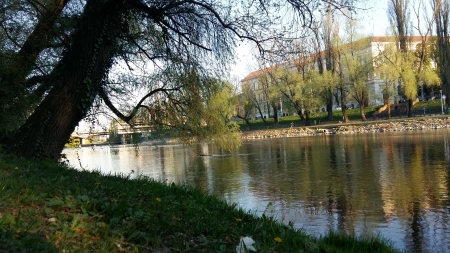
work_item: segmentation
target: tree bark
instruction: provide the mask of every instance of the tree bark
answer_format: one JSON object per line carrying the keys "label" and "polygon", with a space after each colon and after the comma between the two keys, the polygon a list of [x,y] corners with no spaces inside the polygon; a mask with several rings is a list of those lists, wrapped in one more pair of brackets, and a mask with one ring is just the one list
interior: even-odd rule
{"label": "tree bark", "polygon": [[69,0],[51,0],[45,7],[32,33],[27,38],[27,39],[17,53],[15,58],[9,63],[4,74],[8,80],[4,84],[10,86],[11,90],[16,90],[18,85],[24,85],[26,76],[30,73],[39,55],[49,44],[49,39],[43,39],[53,37],[52,32],[57,19]]}
{"label": "tree bark", "polygon": [[118,0],[105,1],[90,0],[86,4],[80,24],[73,36],[73,43],[60,62],[52,72],[51,77],[53,88],[34,112],[21,127],[15,136],[14,141],[11,145],[12,152],[19,156],[29,159],[47,158],[53,160],[57,160],[64,146],[80,120],[87,114],[102,85],[102,81],[112,64],[116,39],[115,35],[121,21],[120,16],[123,7]]}
{"label": "tree bark", "polygon": [[333,118],[333,98],[332,91],[330,90],[326,92],[328,93],[327,100],[325,102],[326,104],[327,114],[327,118],[330,122]]}
{"label": "tree bark", "polygon": [[450,101],[450,45],[449,38],[450,34],[449,29],[450,9],[450,5],[447,1],[435,0],[433,3],[436,9],[435,12],[437,40],[437,44],[439,57],[437,62],[439,70],[441,81],[441,85],[444,95],[446,95],[446,105],[449,105]]}
{"label": "tree bark", "polygon": [[[5,127],[8,128],[14,128],[19,126],[25,119],[25,114],[32,102],[25,97],[30,93],[26,79],[35,66],[36,61],[42,51],[48,47],[50,38],[54,37],[53,31],[56,21],[69,0],[52,0],[47,3],[43,9],[36,25],[31,33],[24,42],[20,49],[2,70],[2,74],[0,77],[0,122],[8,122],[16,127]],[[7,138],[0,132],[0,139]],[[14,120],[11,119],[11,115],[14,115]]]}
{"label": "tree bark", "polygon": [[343,117],[343,122],[348,123],[349,121],[346,109],[346,100],[347,102],[346,93],[344,87],[340,87],[339,89],[341,94],[341,105]]}
{"label": "tree bark", "polygon": [[362,104],[358,104],[360,105],[360,113],[361,119],[362,121],[366,121],[365,113],[364,110],[364,106]]}
{"label": "tree bark", "polygon": [[413,101],[412,99],[408,99],[407,101],[408,107],[408,117],[413,117]]}

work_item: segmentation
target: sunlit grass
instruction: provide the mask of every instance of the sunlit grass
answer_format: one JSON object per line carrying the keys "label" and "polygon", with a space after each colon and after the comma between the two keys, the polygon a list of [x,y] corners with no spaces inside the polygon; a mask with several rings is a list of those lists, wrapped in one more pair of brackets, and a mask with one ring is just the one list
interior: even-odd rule
{"label": "sunlit grass", "polygon": [[[236,248],[241,236],[253,236],[255,248],[260,252],[395,252],[390,246],[378,238],[368,242],[350,236],[315,238],[293,228],[279,223],[271,217],[258,217],[242,210],[200,190],[189,186],[162,183],[143,177],[132,179],[126,176],[105,176],[97,172],[78,171],[49,162],[30,162],[0,154],[0,252],[236,252]],[[348,247],[353,244],[358,247]]]}
{"label": "sunlit grass", "polygon": [[[266,123],[261,119],[250,121],[251,127],[250,129],[248,127],[244,121],[240,121],[237,123],[241,126],[241,130],[253,130],[282,127],[289,127],[293,123],[297,126],[304,126],[305,122],[300,120],[299,115],[289,115],[291,116],[279,117],[279,124],[275,124],[273,118],[266,119]],[[426,116],[435,115],[441,115],[442,109],[440,98],[434,100],[426,101],[422,101],[414,105],[414,116],[423,116],[423,108],[426,108]],[[328,116],[327,112],[315,112],[310,115],[310,123],[313,127],[315,125],[334,124],[338,124],[343,121],[343,113],[339,110],[334,110],[332,120],[328,120]],[[354,123],[357,122],[361,122],[360,108],[346,109],[349,120]],[[382,106],[369,106],[364,108],[364,112],[367,120],[373,120],[372,115]],[[392,112],[393,117],[397,116]],[[402,116],[406,118],[406,115]]]}
{"label": "sunlit grass", "polygon": [[[301,126],[305,125],[305,122],[301,120],[298,115],[290,115],[290,116],[279,117],[279,123],[275,125],[273,117],[266,119],[266,124],[262,119],[254,120],[250,121],[252,129],[258,129],[280,127],[289,127],[292,122],[297,126]],[[327,112],[315,112],[310,115],[310,124],[314,125],[333,124],[338,123],[343,120],[342,115],[343,117],[342,111],[338,110],[334,110],[332,120],[328,120],[328,116]],[[347,114],[349,119],[353,121],[357,121],[361,119],[359,107],[354,109],[347,109]],[[363,108],[367,118],[372,117],[373,113],[381,107],[379,106],[371,106]],[[247,127],[244,121],[237,122],[241,127],[244,131]]]}

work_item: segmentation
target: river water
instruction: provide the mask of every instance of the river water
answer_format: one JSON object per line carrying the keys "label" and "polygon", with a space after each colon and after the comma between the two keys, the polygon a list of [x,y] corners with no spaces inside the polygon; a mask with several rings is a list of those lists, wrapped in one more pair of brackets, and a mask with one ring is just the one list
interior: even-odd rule
{"label": "river water", "polygon": [[324,234],[331,229],[350,232],[360,235],[380,235],[391,240],[396,248],[410,252],[450,252],[450,130],[438,130],[342,135],[323,135],[304,137],[255,140],[245,142],[239,150],[229,155],[210,143],[197,146],[199,152],[210,156],[195,157],[191,149],[185,145],[133,146],[89,147],[64,151],[72,166],[89,170],[97,169],[107,173],[136,176],[145,175],[162,181],[192,184],[256,214],[274,215],[284,223],[292,222],[295,227],[314,235]]}

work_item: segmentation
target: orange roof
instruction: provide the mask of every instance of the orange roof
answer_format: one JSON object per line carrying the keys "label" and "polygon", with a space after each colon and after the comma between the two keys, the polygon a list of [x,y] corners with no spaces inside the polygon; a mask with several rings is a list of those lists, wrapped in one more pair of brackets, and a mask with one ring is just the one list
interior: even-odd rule
{"label": "orange roof", "polygon": [[[372,36],[371,39],[372,42],[393,42],[398,40],[396,36]],[[417,42],[421,42],[422,40],[422,36],[406,36],[406,37],[408,41]],[[427,39],[433,38],[431,36],[427,36]]]}
{"label": "orange roof", "polygon": [[242,81],[245,81],[250,80],[264,73],[270,72],[276,69],[279,66],[275,65],[277,66],[273,66],[266,68],[255,71],[252,72],[245,77]]}
{"label": "orange roof", "polygon": [[[270,72],[276,69],[279,65],[283,65],[287,63],[286,62],[281,64],[280,64],[262,69],[249,73],[241,82],[247,81],[257,77],[262,74],[266,72]],[[397,37],[395,36],[373,36],[364,38],[363,39],[371,38],[370,39],[371,42],[393,42],[397,41]],[[324,56],[325,55],[327,51],[326,50],[318,52],[314,53],[313,53],[308,56],[312,59],[313,59]],[[422,41],[422,37],[420,36],[407,36],[407,40],[413,42],[420,42]],[[433,38],[431,36],[427,36],[427,39]]]}

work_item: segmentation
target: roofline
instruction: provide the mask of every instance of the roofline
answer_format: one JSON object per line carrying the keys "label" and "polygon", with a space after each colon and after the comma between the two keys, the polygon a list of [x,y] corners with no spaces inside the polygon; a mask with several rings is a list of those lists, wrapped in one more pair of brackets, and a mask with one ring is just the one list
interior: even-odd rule
{"label": "roofline", "polygon": [[[362,40],[366,39],[370,39],[370,43],[377,42],[383,43],[384,42],[394,42],[398,41],[398,37],[396,36],[370,36],[360,39]],[[272,71],[276,69],[279,65],[274,65],[276,66],[273,66],[258,70],[251,72],[240,81],[243,82],[253,79],[253,78],[258,76],[263,73]],[[423,36],[406,36],[408,42],[420,42],[423,40]],[[313,59],[317,58],[317,56],[324,56],[326,52],[325,50],[322,51],[310,54],[309,57]],[[436,36],[425,36],[425,39],[429,41],[430,38],[436,38]]]}

